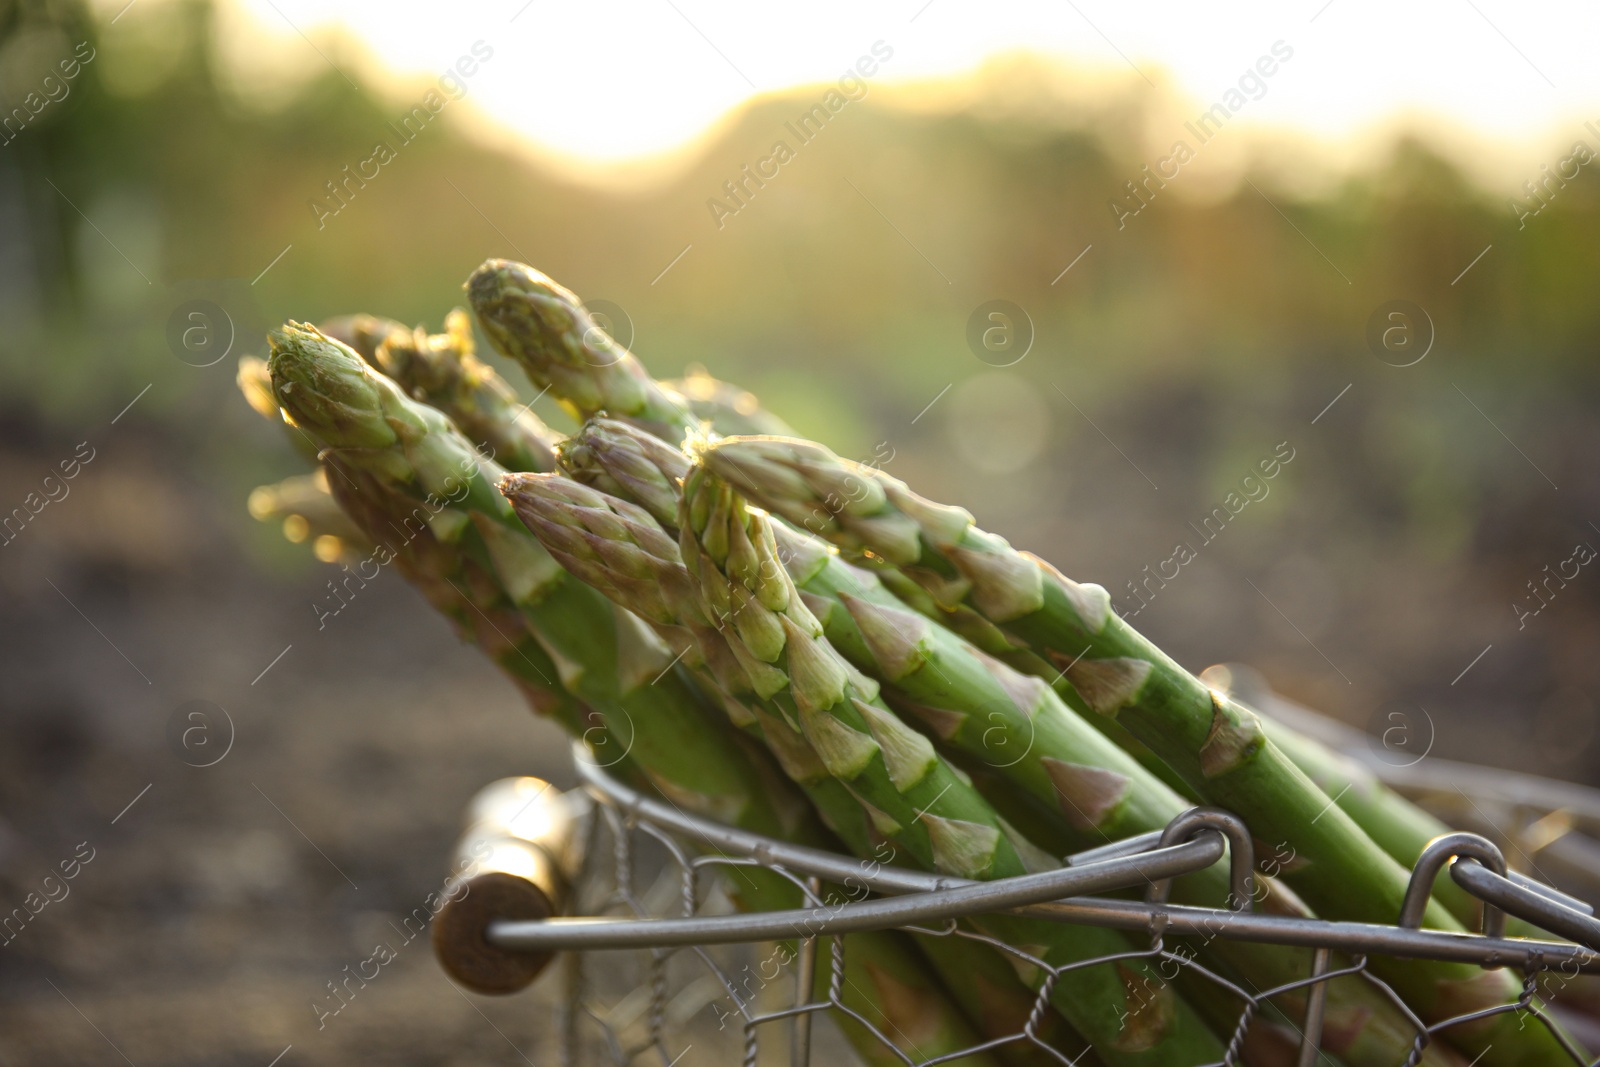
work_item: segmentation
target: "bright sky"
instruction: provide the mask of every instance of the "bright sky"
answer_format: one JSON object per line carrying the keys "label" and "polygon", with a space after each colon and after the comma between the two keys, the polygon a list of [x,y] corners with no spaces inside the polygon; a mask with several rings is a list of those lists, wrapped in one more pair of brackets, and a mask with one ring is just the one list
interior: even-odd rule
{"label": "bright sky", "polygon": [[357,36],[376,59],[401,72],[436,76],[481,39],[494,55],[470,81],[469,98],[488,117],[525,135],[538,150],[581,166],[625,162],[678,148],[707,131],[752,94],[834,80],[880,39],[894,50],[873,86],[966,73],[996,54],[1027,48],[1112,80],[1144,78],[1171,86],[1203,111],[1280,39],[1294,51],[1241,117],[1248,124],[1290,128],[1334,150],[1402,121],[1443,133],[1468,132],[1461,151],[1483,156],[1490,169],[1511,149],[1518,171],[1535,172],[1547,152],[1569,145],[1589,119],[1600,129],[1600,69],[1593,46],[1600,38],[1600,5],[1571,0],[1534,6],[1509,0],[1246,0],[1228,5],[1169,2],[898,0],[890,4],[811,0],[802,5],[755,5],[724,0],[460,0],[451,4],[365,0],[232,0],[228,46],[243,70],[361,61],[329,42],[338,26]]}

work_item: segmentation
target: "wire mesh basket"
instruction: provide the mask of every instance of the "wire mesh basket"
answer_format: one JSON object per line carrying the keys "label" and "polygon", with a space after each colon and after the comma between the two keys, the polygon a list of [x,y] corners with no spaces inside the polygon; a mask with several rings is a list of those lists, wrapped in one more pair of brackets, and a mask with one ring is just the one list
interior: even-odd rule
{"label": "wire mesh basket", "polygon": [[[1161,830],[1066,857],[1061,868],[987,883],[869,863],[744,832],[640,794],[615,780],[579,750],[580,788],[562,794],[536,779],[506,780],[481,793],[460,851],[481,861],[467,891],[438,917],[435,950],[453,978],[481,992],[512,992],[526,986],[554,958],[560,958],[559,1046],[564,1063],[728,1063],[735,1054],[746,1067],[787,1062],[794,1067],[850,1057],[837,1033],[811,1025],[818,1014],[850,1019],[884,1046],[888,1059],[916,1067],[1009,1048],[1032,1049],[1035,1062],[1075,1064],[1081,1057],[1047,1043],[1036,1027],[1063,968],[980,932],[962,920],[992,912],[1127,931],[1136,956],[1227,998],[1238,1012],[1220,1063],[1339,1063],[1336,1033],[1326,1014],[1330,981],[1367,982],[1405,1018],[1415,1037],[1396,1063],[1417,1064],[1440,1032],[1500,1012],[1518,1012],[1525,1026],[1548,1026],[1572,1064],[1591,1064],[1577,1042],[1597,1046],[1584,976],[1600,972],[1600,920],[1580,897],[1508,867],[1501,845],[1484,833],[1456,832],[1436,839],[1416,862],[1402,908],[1391,925],[1331,921],[1250,910],[1256,848],[1244,819],[1217,808],[1192,808]],[[914,1039],[844,1003],[846,933],[889,929],[981,942],[1035,976],[1035,1008],[1015,1030],[939,1056],[920,1056]],[[1564,882],[1586,892],[1600,867],[1588,862],[1587,828],[1600,820],[1600,794],[1578,787],[1461,764],[1445,770],[1453,792],[1470,799],[1490,832],[1540,871],[1516,833],[1530,815],[1565,818]],[[1425,1024],[1368,964],[1374,956],[1430,959],[1512,969],[1522,978],[1522,996],[1513,1003]],[[1308,974],[1291,983],[1261,990],[1209,968],[1179,946],[1184,939],[1234,939],[1311,950]],[[775,871],[793,883],[805,905],[787,912],[735,912],[723,885],[752,865]],[[1436,878],[1442,871],[1484,904],[1480,931],[1463,933],[1421,928],[1422,915]],[[1171,880],[1227,860],[1238,911],[1169,904]],[[1417,783],[1417,770],[1368,761],[1381,776],[1420,799],[1441,781]],[[1551,934],[1539,939],[1504,935],[1508,914]],[[794,945],[793,952],[761,954],[760,945]],[[1068,966],[1113,965],[1111,956]]]}

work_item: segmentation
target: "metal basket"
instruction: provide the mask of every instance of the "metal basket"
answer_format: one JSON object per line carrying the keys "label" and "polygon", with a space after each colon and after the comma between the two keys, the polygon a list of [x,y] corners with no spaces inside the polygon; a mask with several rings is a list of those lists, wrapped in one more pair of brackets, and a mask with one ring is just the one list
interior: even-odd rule
{"label": "metal basket", "polygon": [[[958,923],[964,917],[1001,911],[1063,923],[1117,928],[1149,938],[1139,955],[1185,969],[1237,999],[1240,1014],[1221,1064],[1240,1063],[1251,1021],[1271,1017],[1299,1050],[1288,1057],[1303,1067],[1336,1061],[1320,1052],[1328,980],[1354,974],[1379,989],[1417,1030],[1406,1065],[1415,1064],[1438,1032],[1486,1015],[1512,1011],[1553,1031],[1574,1064],[1591,1063],[1568,1034],[1594,1045],[1595,1024],[1565,1010],[1559,990],[1582,974],[1600,973],[1600,926],[1590,905],[1540,879],[1509,871],[1501,847],[1484,834],[1459,832],[1436,839],[1418,860],[1395,925],[1327,921],[1250,912],[1253,839],[1239,816],[1214,808],[1192,808],[1164,829],[1074,855],[1059,870],[979,883],[874,864],[746,833],[640,794],[616,781],[580,750],[581,787],[566,796],[588,814],[564,826],[559,847],[535,846],[542,856],[583,856],[567,878],[544,879],[551,901],[537,909],[495,912],[495,900],[483,900],[452,940],[443,914],[434,941],[447,970],[465,982],[458,948],[467,941],[481,954],[528,963],[527,980],[555,953],[563,953],[559,1033],[563,1062],[572,1065],[599,1056],[621,1067],[659,1056],[662,1067],[674,1067],[694,1045],[692,1017],[717,997],[719,1030],[737,1027],[739,1056],[746,1067],[788,1059],[792,1067],[807,1067],[813,1057],[812,1018],[830,1012],[851,1015],[909,1067],[934,1063],[1016,1042],[1030,1042],[1069,1067],[1075,1061],[1036,1038],[1034,1027],[1062,970]],[[842,1002],[844,934],[880,928],[981,941],[1046,975],[1031,1018],[1019,1031],[937,1058],[917,1058]],[[1518,1002],[1427,1025],[1367,965],[1373,955],[1433,959],[1516,969],[1524,976]],[[1587,841],[1581,830],[1600,814],[1600,794],[1575,786],[1455,764],[1448,780],[1479,810],[1565,812],[1572,844]],[[1314,949],[1309,977],[1274,989],[1250,990],[1167,948],[1167,937],[1230,938]],[[713,876],[756,865],[778,872],[798,886],[809,906],[784,912],[733,913]],[[1457,883],[1484,902],[1483,931],[1468,935],[1419,928],[1434,878],[1445,868]],[[1168,904],[1170,879],[1214,865],[1226,855],[1240,911]],[[798,942],[790,984],[775,979],[754,995],[724,948],[777,941]],[[633,989],[604,991],[613,952],[631,953],[637,964]],[[1507,913],[1556,936],[1539,940],[1504,937]],[[1381,776],[1417,795],[1416,769],[1372,765]],[[823,884],[866,886],[873,896],[843,901],[824,893]],[[1306,1006],[1291,1019],[1274,1003],[1293,992]],[[817,966],[830,968],[826,998],[812,996]],[[1142,901],[1099,895],[1144,886]],[[637,887],[644,867],[654,876],[654,890]],[[585,962],[600,952],[608,955],[605,968]],[[1505,840],[1508,825],[1485,826]],[[586,847],[572,849],[573,833],[582,834]]]}

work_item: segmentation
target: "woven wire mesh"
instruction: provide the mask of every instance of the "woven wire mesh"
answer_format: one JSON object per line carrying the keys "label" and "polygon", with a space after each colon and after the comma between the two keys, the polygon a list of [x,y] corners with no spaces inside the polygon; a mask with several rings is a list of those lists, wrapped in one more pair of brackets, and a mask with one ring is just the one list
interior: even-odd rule
{"label": "woven wire mesh", "polygon": [[[1363,982],[1389,1002],[1410,1029],[1410,1047],[1392,1062],[1417,1065],[1438,1034],[1493,1014],[1519,1013],[1522,1026],[1544,1026],[1555,1035],[1571,1064],[1591,1063],[1551,1016],[1548,1007],[1578,970],[1555,969],[1535,952],[1523,961],[1521,996],[1513,1002],[1426,1025],[1369,965],[1369,955],[1341,952],[1334,944],[1303,950],[1305,977],[1265,989],[1198,958],[1211,937],[1227,937],[1231,912],[1218,911],[1214,933],[1176,938],[1157,921],[1144,935],[1129,934],[1129,952],[1054,966],[1031,952],[989,936],[964,919],[900,928],[922,938],[960,938],[982,945],[1033,977],[1034,1001],[1025,1023],[1009,1033],[990,1035],[967,1048],[931,1055],[884,1014],[872,1019],[845,1003],[847,936],[823,935],[799,939],[792,951],[759,944],[661,947],[567,953],[564,964],[563,1051],[565,1063],[655,1064],[668,1067],[739,1062],[747,1067],[858,1061],[834,1026],[813,1023],[849,1019],[882,1051],[873,1062],[920,1067],[989,1051],[1015,1063],[1018,1051],[1030,1051],[1033,1064],[1095,1062],[1092,1054],[1053,1046],[1038,1033],[1057,982],[1066,972],[1142,960],[1158,978],[1130,994],[1124,1015],[1135,1014],[1173,985],[1178,994],[1209,1005],[1210,1024],[1226,1048],[1216,1064],[1338,1064],[1339,1029],[1325,1013],[1330,982]],[[573,913],[595,918],[642,919],[732,914],[727,888],[758,864],[788,880],[811,908],[844,909],[851,903],[804,872],[770,859],[697,852],[698,844],[639,817],[590,785],[598,804]],[[812,983],[813,966],[825,980]],[[1583,954],[1585,970],[1596,958]]]}

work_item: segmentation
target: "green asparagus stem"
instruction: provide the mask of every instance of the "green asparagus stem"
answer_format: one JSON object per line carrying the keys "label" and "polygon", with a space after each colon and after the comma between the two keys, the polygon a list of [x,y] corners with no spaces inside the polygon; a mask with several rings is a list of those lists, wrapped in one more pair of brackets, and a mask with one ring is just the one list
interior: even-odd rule
{"label": "green asparagus stem", "polygon": [[[495,578],[424,530],[402,543],[396,557],[398,567],[469,640],[473,640],[516,681],[535,707],[558,718],[572,736],[592,741],[603,726],[596,715],[559,688],[552,689],[545,681],[557,672],[536,638],[530,633]],[[911,1053],[926,1052],[923,1045],[946,1050],[974,1042],[941,1018],[940,991],[929,986],[904,939],[886,931],[848,936],[845,958],[845,1002]],[[343,491],[334,495],[375,535],[394,545],[396,526],[414,509],[414,501],[388,493],[357,468],[335,479]],[[851,1019],[846,1030],[870,1063],[886,1067],[898,1062],[879,1041]],[[747,906],[765,908],[799,904],[790,890],[761,883],[742,894]],[[830,844],[808,821],[790,833],[792,839],[818,848]],[[649,782],[649,776],[638,773],[632,755],[606,768],[612,775]],[[829,976],[825,969],[818,979],[816,995],[823,996]],[[757,881],[770,884],[771,878],[763,872]],[[1006,975],[990,975],[991,980],[1004,980]]]}
{"label": "green asparagus stem", "polygon": [[[706,690],[717,694],[731,718],[771,747],[788,775],[801,787],[824,822],[858,858],[879,864],[893,858],[880,830],[848,787],[830,776],[800,735],[783,720],[784,711],[755,695],[722,635],[705,619],[676,545],[643,510],[565,479],[538,475],[511,475],[500,486],[526,525],[566,569],[653,625],[696,672]],[[917,937],[918,945],[933,963],[948,990],[989,1041],[1021,1033],[1037,1000],[1006,961],[969,940],[950,937]],[[1047,1009],[1034,1023],[1035,1038],[1075,1059],[1087,1047],[1056,1012]],[[1030,1043],[1010,1043],[997,1051],[1013,1067],[1044,1067],[1059,1062]]]}
{"label": "green asparagus stem", "polygon": [[[596,327],[578,297],[532,267],[506,260],[489,260],[467,281],[469,300],[490,341],[504,355],[520,364],[537,387],[552,390],[557,399],[581,421],[603,412],[622,417],[668,445],[677,445],[702,428],[700,418],[710,416],[715,432],[735,433],[734,422],[753,420],[760,411],[754,396],[694,374],[679,383],[654,382],[637,358]],[[648,453],[631,460],[623,449],[617,452],[616,467],[607,471],[576,446],[566,465],[572,476],[607,491],[638,499],[666,527],[674,524],[664,491],[629,479],[652,477],[646,463],[658,458]],[[1008,661],[1026,653],[974,610],[957,607],[941,612],[942,620],[985,650]],[[1165,780],[1182,791],[1182,782],[1114,723],[1105,728]],[[916,587],[890,566],[879,566],[880,576],[904,598]],[[785,432],[760,428],[760,433]]]}
{"label": "green asparagus stem", "polygon": [[532,267],[506,260],[489,260],[477,269],[467,283],[470,304],[497,351],[519,363],[536,386],[549,389],[580,422],[602,411],[632,420],[669,443],[680,443],[688,432],[708,426],[716,433],[792,433],[785,422],[762,408],[753,393],[712,377],[697,365],[681,379],[663,382],[653,380],[637,358],[596,324],[577,296]]}
{"label": "green asparagus stem", "polygon": [[288,424],[273,395],[269,369],[266,361],[254,356],[242,356],[239,361],[236,378],[236,384],[251,408],[268,420],[286,427],[287,439],[298,454],[309,463],[316,464],[318,450],[314,442]]}
{"label": "green asparagus stem", "polygon": [[556,676],[556,666],[526,627],[492,573],[444,543],[419,518],[415,498],[396,492],[364,470],[331,454],[326,458],[331,496],[376,548],[368,558],[376,568],[392,562],[401,575],[422,593],[432,606],[450,620],[463,640],[475,644],[510,676],[535,710],[554,719],[573,737],[593,736],[604,727],[597,715],[568,691],[549,682]]}
{"label": "green asparagus stem", "polygon": [[398,321],[363,313],[358,313],[324,321],[318,328],[327,337],[340,342],[359,354],[367,363],[377,366],[376,358],[379,348],[391,337],[407,337],[414,331]]}
{"label": "green asparagus stem", "polygon": [[[329,450],[335,462],[369,478],[382,493],[412,506],[410,513],[388,511],[391,525],[429,531],[433,542],[478,565],[519,616],[549,665],[532,664],[546,686],[559,686],[600,713],[613,737],[629,745],[627,757],[664,796],[676,803],[761,834],[811,836],[805,809],[770,780],[734,740],[715,727],[660,642],[634,618],[568,576],[524,529],[492,484],[506,472],[476,452],[443,415],[406,397],[393,382],[372,370],[355,353],[311,328],[291,324],[271,335],[274,396],[295,421]],[[899,938],[873,935],[847,938],[845,1002],[920,1059],[954,1052],[977,1043],[960,1014],[943,1005],[941,990],[920,976]],[[783,877],[761,869],[741,868],[732,890],[742,905],[763,910],[796,906],[797,892]],[[844,1019],[844,1028],[868,1061],[886,1066],[900,1061],[856,1024]],[[968,1067],[990,1067],[987,1055],[963,1057]],[[466,595],[447,574],[444,584]]]}
{"label": "green asparagus stem", "polygon": [[408,395],[443,412],[472,441],[502,465],[514,470],[551,470],[553,463],[553,447],[560,437],[527,409],[511,386],[489,366],[476,358],[470,315],[457,308],[446,316],[444,334],[431,335],[421,328],[411,329],[393,320],[360,314],[341,317],[322,324],[322,333],[356,351],[367,362],[398,382]]}
{"label": "green asparagus stem", "polygon": [[[843,460],[814,443],[789,438],[727,438],[704,446],[700,460],[771,510],[826,537],[847,551],[875,554],[906,569],[943,604],[971,606],[1017,641],[1059,665],[1093,713],[1115,717],[1209,802],[1245,814],[1258,838],[1292,848],[1298,863],[1284,864],[1283,877],[1321,916],[1379,923],[1396,920],[1408,874],[1266,738],[1257,716],[1200,683],[1117,616],[1101,586],[1076,584],[1045,563],[975,526],[969,512],[925,500],[882,472]],[[1422,1018],[1436,1022],[1516,1001],[1520,986],[1511,975],[1458,964],[1374,959],[1372,968],[1392,984]],[[1526,1028],[1509,1012],[1449,1028],[1442,1034],[1471,1055],[1483,1050],[1486,1064],[1547,1064],[1563,1053],[1545,1028]],[[1425,924],[1444,930],[1462,929],[1444,907],[1431,902]]]}
{"label": "green asparagus stem", "polygon": [[[1249,668],[1235,665],[1209,668],[1199,676],[1209,686],[1226,691],[1230,697],[1259,715],[1267,737],[1372,838],[1380,847],[1404,867],[1411,869],[1429,841],[1453,829],[1388,787],[1359,762],[1294,729],[1256,707],[1257,693],[1270,692],[1264,678]],[[1435,880],[1433,895],[1467,928],[1478,929],[1482,918],[1482,902],[1459,886],[1445,869]],[[1507,936],[1541,938],[1549,934],[1517,916],[1506,916]],[[1567,980],[1600,989],[1600,979],[1585,974]]]}
{"label": "green asparagus stem", "polygon": [[347,516],[330,494],[325,470],[319,469],[311,473],[291,476],[271,485],[258,486],[248,495],[247,510],[259,522],[278,522],[283,525],[285,537],[295,544],[311,539],[333,538],[343,546],[342,552],[365,554],[372,546],[364,534]]}
{"label": "green asparagus stem", "polygon": [[496,350],[520,364],[536,387],[547,389],[580,421],[603,411],[630,419],[670,443],[680,443],[688,432],[708,426],[716,433],[792,433],[785,422],[763,409],[750,391],[715,379],[698,367],[681,379],[659,383],[651,378],[637,358],[596,324],[577,296],[532,267],[510,261],[490,259],[474,272],[467,284],[470,304]]}
{"label": "green asparagus stem", "polygon": [[642,507],[665,530],[677,533],[682,481],[689,471],[689,459],[680,449],[625,422],[601,415],[587,420],[577,433],[563,442],[557,449],[559,469],[573,480]]}
{"label": "green asparagus stem", "polygon": [[579,421],[600,411],[636,420],[658,436],[677,442],[700,424],[686,400],[653,380],[635,357],[597,326],[576,295],[529,266],[505,260],[489,260],[477,269],[467,282],[468,301],[495,349],[520,364],[536,388],[548,388]]}
{"label": "green asparagus stem", "polygon": [[[1024,792],[1044,815],[1055,820],[1070,848],[1087,847],[1162,828],[1189,805],[1061,702],[1045,683],[1021,674],[904,607],[877,579],[884,571],[847,565],[829,547],[781,523],[772,523],[780,560],[833,644],[848,660],[886,684],[890,702],[920,717],[936,735]],[[561,464],[580,454],[601,471],[632,471],[625,483],[646,488],[652,514],[666,511],[663,489],[691,478],[689,457],[616,420],[593,419],[562,449]],[[1397,1062],[1406,1056],[1413,1036],[1408,1022],[1367,983],[1349,976],[1330,983],[1329,1012],[1349,1024],[1339,1031],[1338,1048],[1354,1062]],[[1298,981],[1310,973],[1310,952],[1217,939],[1206,951],[1253,988],[1268,989]],[[1228,901],[1228,877],[1220,866],[1175,882],[1174,897],[1182,902],[1217,907]],[[1306,907],[1270,880],[1261,881],[1261,891],[1287,913],[1310,914]],[[1284,864],[1291,856],[1281,853],[1260,857],[1271,864]],[[637,468],[646,461],[656,464],[654,477]],[[651,587],[670,587],[663,575]],[[1427,1063],[1439,1054],[1430,1047]]]}
{"label": "green asparagus stem", "polygon": [[411,499],[415,518],[400,524],[404,530],[423,526],[492,573],[547,653],[555,669],[549,678],[596,708],[622,739],[634,735],[633,749],[650,751],[655,784],[667,795],[708,815],[760,823],[769,833],[783,829],[773,805],[757,803],[764,795],[758,780],[741,780],[738,769],[744,764],[719,730],[704,730],[700,746],[717,745],[711,758],[691,760],[681,755],[681,740],[704,726],[704,712],[690,684],[669,666],[672,655],[633,618],[587,587],[571,579],[527,532],[492,484],[506,472],[476,452],[442,414],[405,396],[393,382],[373,371],[351,351],[309,328],[291,325],[273,334],[272,370],[276,396],[298,425],[318,439],[343,465],[364,471],[390,493]]}
{"label": "green asparagus stem", "polygon": [[[698,536],[685,532],[681,551],[697,558],[690,568],[657,523],[644,510],[565,479],[523,474],[501,484],[523,519],[568,569],[657,623],[698,633],[702,651],[714,650],[717,632],[705,636],[708,621],[720,622],[721,637],[745,671],[739,694],[725,693],[727,710],[741,725],[757,728],[788,773],[802,786],[848,842],[864,808],[875,836],[888,838],[926,868],[969,878],[1003,877],[1054,864],[1013,831],[922,736],[906,728],[876,697],[876,685],[852,671],[828,646],[776,558],[762,515],[746,513],[725,490],[720,502],[703,507]],[[1167,995],[1146,1013],[1129,1009],[1126,985],[1153,976],[1141,959],[1069,972],[1059,979],[1052,1001],[1109,1063],[1206,1062],[1221,1050],[1183,1002]],[[1045,923],[991,919],[982,924],[1017,944],[1034,945],[1052,965],[1133,954],[1122,936],[1102,929],[1071,930]]]}
{"label": "green asparagus stem", "polygon": [[794,431],[780,418],[762,408],[756,396],[750,391],[712,377],[703,367],[695,366],[683,378],[661,382],[667,391],[678,394],[686,400],[694,416],[703,423],[709,423],[714,432],[725,435],[750,434],[793,435]]}
{"label": "green asparagus stem", "polygon": [[408,395],[441,411],[479,448],[486,451],[502,466],[514,471],[546,471],[554,469],[553,447],[559,436],[528,410],[511,387],[493,369],[476,357],[470,318],[464,310],[456,309],[447,316],[445,334],[429,335],[424,330],[390,333],[375,350],[373,363],[401,386]]}
{"label": "green asparagus stem", "polygon": [[[675,529],[680,484],[688,474],[689,459],[681,450],[625,421],[598,416],[588,420],[577,433],[558,447],[561,469],[577,481],[640,504],[667,529]],[[967,607],[948,612],[899,568],[881,561],[863,560],[872,574],[899,599],[956,630],[980,648],[1014,665],[1025,667],[1045,662],[1029,651],[1017,647],[998,628]],[[1109,719],[1096,725],[1161,779],[1184,793],[1183,783],[1152,753]],[[1046,666],[1040,670],[1048,677],[1061,673]]]}

